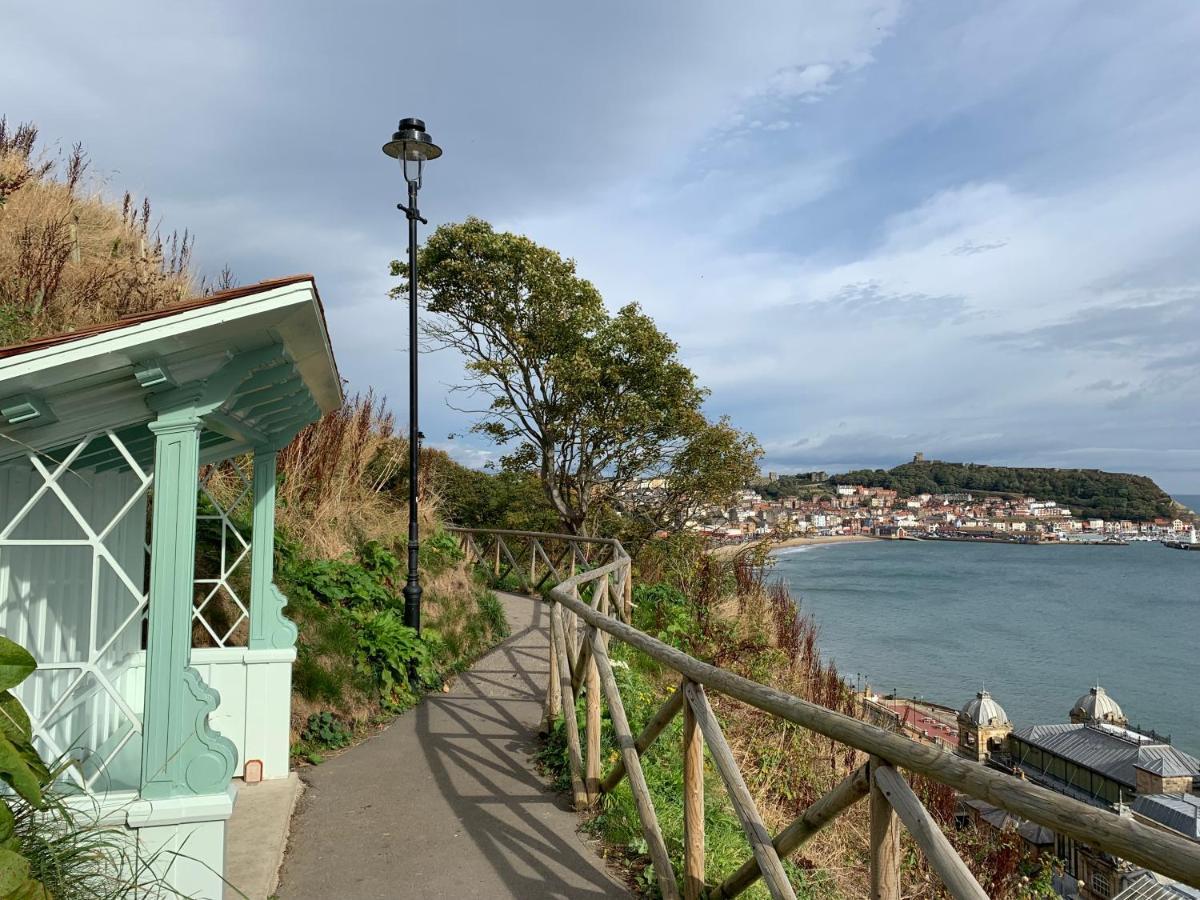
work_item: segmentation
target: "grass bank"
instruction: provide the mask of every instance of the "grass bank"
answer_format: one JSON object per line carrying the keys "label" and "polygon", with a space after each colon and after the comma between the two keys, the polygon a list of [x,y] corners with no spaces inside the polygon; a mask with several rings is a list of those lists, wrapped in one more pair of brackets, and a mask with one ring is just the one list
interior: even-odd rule
{"label": "grass bank", "polygon": [[[848,715],[858,715],[855,697],[834,666],[821,661],[816,627],[783,584],[770,582],[766,548],[727,559],[706,553],[698,540],[680,536],[645,546],[637,561],[640,578],[634,593],[634,625],[694,656]],[[720,695],[709,696],[749,788],[770,831],[777,832],[866,759],[860,753]],[[990,895],[996,898],[1051,897],[1048,868],[1032,858],[1016,835],[956,826],[954,792],[919,777],[912,785]],[[808,898],[857,898],[868,896],[867,808],[860,802],[784,862],[798,896]],[[643,757],[643,767],[671,859],[681,861],[683,842],[682,724],[677,718]],[[648,897],[658,893],[631,792],[625,782],[605,798],[586,824],[626,868],[632,881]],[[718,884],[751,857],[747,842],[719,777],[706,754],[705,789],[706,881]],[[614,640],[611,645],[615,673],[635,735],[677,686],[678,676]],[[940,898],[945,892],[907,833],[903,839],[902,885],[905,896]],[[542,750],[541,761],[565,789],[568,775],[563,724],[557,721]],[[603,721],[603,747],[609,765],[617,757],[608,717]],[[759,883],[746,896],[769,897]]]}

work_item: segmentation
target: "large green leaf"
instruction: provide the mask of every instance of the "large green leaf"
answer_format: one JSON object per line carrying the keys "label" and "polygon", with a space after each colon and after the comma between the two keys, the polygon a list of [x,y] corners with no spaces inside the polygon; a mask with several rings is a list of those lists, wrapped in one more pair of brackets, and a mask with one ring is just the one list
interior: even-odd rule
{"label": "large green leaf", "polygon": [[22,888],[29,879],[30,869],[30,862],[18,853],[8,849],[0,849],[0,897],[8,897]]}
{"label": "large green leaf", "polygon": [[0,690],[7,690],[21,683],[37,668],[36,662],[30,653],[24,648],[7,637],[0,636]]}
{"label": "large green leaf", "polygon": [[7,690],[2,690],[0,694],[0,733],[16,742],[23,740],[28,741],[32,738],[31,724],[28,714],[19,700]]}
{"label": "large green leaf", "polygon": [[29,877],[16,889],[10,893],[3,896],[0,900],[54,900],[53,896],[41,882]]}
{"label": "large green leaf", "polygon": [[0,798],[0,848],[4,847],[13,836],[14,830],[14,817],[12,812],[4,798]]}
{"label": "large green leaf", "polygon": [[28,744],[15,743],[4,736],[0,734],[0,779],[7,783],[24,799],[35,806],[41,807],[42,803],[41,787],[45,776],[45,768]]}

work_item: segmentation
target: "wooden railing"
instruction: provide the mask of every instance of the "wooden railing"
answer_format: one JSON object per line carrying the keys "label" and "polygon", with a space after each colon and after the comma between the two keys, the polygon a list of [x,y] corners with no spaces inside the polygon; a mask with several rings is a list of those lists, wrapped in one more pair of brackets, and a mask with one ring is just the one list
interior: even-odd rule
{"label": "wooden railing", "polygon": [[[586,809],[628,777],[658,884],[665,898],[734,898],[762,877],[773,898],[796,897],[781,862],[863,797],[869,802],[869,855],[871,898],[897,900],[900,895],[900,822],[909,832],[952,897],[978,899],[988,897],[899,770],[917,773],[1100,850],[1200,888],[1200,844],[1086,804],[935,747],[877,727],[695,659],[629,625],[631,564],[620,545],[612,541],[526,532],[454,529],[469,556],[515,572],[523,559],[530,568],[526,585],[545,592],[550,606],[549,679],[546,695],[546,716],[563,716],[575,807]],[[711,690],[861,751],[868,759],[775,836],[768,833],[707,696]],[[640,764],[640,757],[682,710],[683,716],[684,837],[681,892]],[[752,855],[718,886],[705,884],[703,748],[705,744],[745,832]],[[614,637],[680,675],[680,685],[635,737],[632,732],[608,655],[608,644]],[[606,700],[620,756],[610,772],[601,775],[601,692]],[[612,547],[610,561],[588,568],[587,548]],[[575,703],[582,691],[585,699],[584,733],[580,735]],[[538,577],[537,558],[549,570]],[[564,554],[560,563],[549,564],[555,552]]]}

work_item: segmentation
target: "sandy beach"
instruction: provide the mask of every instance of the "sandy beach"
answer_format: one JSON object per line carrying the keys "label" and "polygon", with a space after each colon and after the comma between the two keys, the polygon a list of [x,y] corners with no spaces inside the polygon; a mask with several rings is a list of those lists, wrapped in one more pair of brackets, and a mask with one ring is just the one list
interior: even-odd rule
{"label": "sandy beach", "polygon": [[869,541],[880,540],[889,540],[889,538],[881,538],[869,535],[836,535],[833,536],[793,537],[781,540],[763,539],[742,543],[726,545],[716,548],[712,552],[720,556],[730,556],[765,542],[770,543],[773,549],[778,549],[810,545]]}

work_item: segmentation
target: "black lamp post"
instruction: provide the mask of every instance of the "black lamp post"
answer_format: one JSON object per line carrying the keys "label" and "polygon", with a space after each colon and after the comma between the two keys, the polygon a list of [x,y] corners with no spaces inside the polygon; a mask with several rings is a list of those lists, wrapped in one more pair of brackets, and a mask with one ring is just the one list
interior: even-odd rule
{"label": "black lamp post", "polygon": [[399,122],[398,129],[382,149],[385,154],[400,161],[408,190],[408,204],[398,204],[398,208],[406,213],[408,224],[409,299],[409,522],[407,554],[407,580],[403,592],[405,599],[404,623],[420,632],[421,588],[418,569],[419,557],[418,488],[419,451],[418,404],[417,223],[428,224],[419,212],[418,201],[424,162],[438,158],[442,152],[425,130],[424,121],[416,118],[406,118]]}

